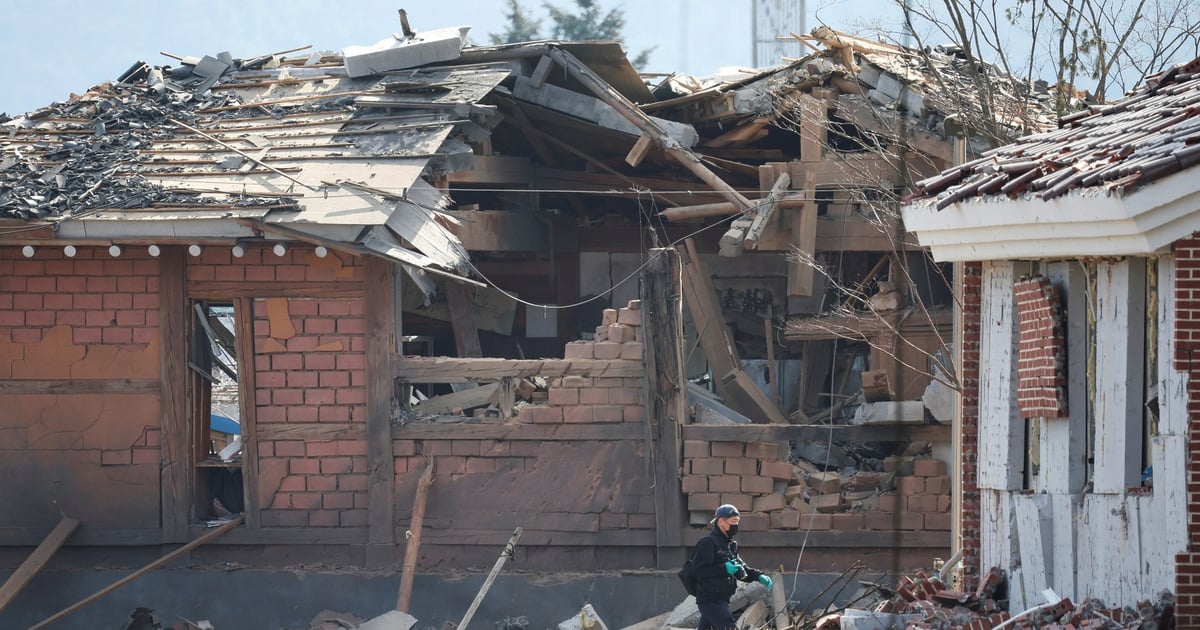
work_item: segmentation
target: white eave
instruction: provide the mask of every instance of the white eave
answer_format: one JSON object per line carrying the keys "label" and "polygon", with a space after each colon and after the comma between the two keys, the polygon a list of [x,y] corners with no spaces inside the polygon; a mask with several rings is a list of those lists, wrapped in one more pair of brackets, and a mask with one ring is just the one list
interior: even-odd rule
{"label": "white eave", "polygon": [[1000,195],[961,201],[938,211],[934,200],[924,200],[902,208],[902,215],[907,230],[915,234],[919,243],[930,249],[936,261],[960,261],[1091,257],[1098,256],[1146,255],[1157,253],[1175,241],[1200,230],[1200,169],[1190,169],[1150,183],[1130,193],[1122,194],[1098,187],[1078,190],[1048,201],[1028,196],[1014,200]]}

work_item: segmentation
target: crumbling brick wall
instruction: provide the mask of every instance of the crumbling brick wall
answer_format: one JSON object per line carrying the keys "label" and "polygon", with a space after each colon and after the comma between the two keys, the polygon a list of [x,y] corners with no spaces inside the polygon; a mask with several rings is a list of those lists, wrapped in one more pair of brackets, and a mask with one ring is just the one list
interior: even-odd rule
{"label": "crumbling brick wall", "polygon": [[883,531],[909,530],[920,531],[950,531],[950,482],[944,462],[938,459],[895,456],[884,459],[884,472],[858,472],[843,476],[837,470],[821,471],[810,465],[794,466],[787,461],[787,443],[688,440],[684,442],[685,475],[682,481],[693,526],[707,525],[717,506],[727,503],[736,506],[742,513],[740,528],[744,531],[788,530]]}
{"label": "crumbling brick wall", "polygon": [[1024,418],[1063,418],[1067,416],[1066,381],[1066,352],[1064,315],[1058,291],[1045,276],[1035,275],[1015,282],[1014,290],[1019,319],[1020,341],[1018,363],[1018,406]]}
{"label": "crumbling brick wall", "polygon": [[962,523],[959,544],[963,553],[962,563],[963,589],[969,591],[976,588],[980,576],[981,506],[978,485],[980,346],[982,319],[982,262],[963,262],[961,293],[962,346],[960,367],[962,392],[960,478],[962,504],[959,508]]}

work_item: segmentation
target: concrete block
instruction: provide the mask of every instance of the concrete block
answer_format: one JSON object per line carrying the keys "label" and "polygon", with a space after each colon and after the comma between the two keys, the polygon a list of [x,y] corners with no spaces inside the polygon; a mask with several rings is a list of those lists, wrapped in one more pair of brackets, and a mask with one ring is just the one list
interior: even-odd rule
{"label": "concrete block", "polygon": [[618,311],[612,308],[603,309],[602,316],[602,326],[610,326],[617,323]]}
{"label": "concrete block", "polygon": [[724,470],[724,460],[716,458],[695,458],[691,460],[691,473],[698,475],[716,475],[723,474]]}
{"label": "concrete block", "polygon": [[794,468],[790,463],[782,461],[765,460],[760,463],[759,469],[761,474],[780,481],[791,482],[794,478]]}
{"label": "concrete block", "polygon": [[741,457],[743,454],[743,442],[723,442],[719,441],[711,443],[711,450],[714,457]]}
{"label": "concrete block", "polygon": [[623,324],[615,324],[607,327],[607,340],[618,343],[622,343],[628,341],[632,341],[634,334],[634,330],[631,326]]}
{"label": "concrete block", "polygon": [[776,511],[770,512],[771,529],[799,529],[801,522],[801,513],[797,510],[784,509]]}
{"label": "concrete block", "polygon": [[819,494],[835,494],[841,491],[842,480],[838,472],[834,471],[828,471],[810,474],[807,482],[810,488],[815,492]]}
{"label": "concrete block", "polygon": [[956,406],[956,396],[954,390],[940,381],[932,380],[923,393],[921,401],[934,419],[941,423],[948,424],[952,422],[955,416]]}
{"label": "concrete block", "polygon": [[865,403],[859,406],[851,420],[851,424],[902,423],[925,424],[924,414],[925,406],[921,401],[885,401],[881,402]]}
{"label": "concrete block", "polygon": [[842,499],[841,495],[836,493],[817,496],[812,497],[809,502],[818,512],[825,513],[832,513],[839,512],[842,508]]}
{"label": "concrete block", "polygon": [[768,477],[754,476],[743,476],[741,479],[741,489],[743,493],[758,495],[763,495],[772,493],[774,489],[774,480]]}
{"label": "concrete block", "polygon": [[751,510],[753,506],[753,495],[739,494],[720,494],[720,504],[729,504],[733,505],[741,512],[747,512]]}
{"label": "concrete block", "polygon": [[765,442],[750,442],[745,444],[745,453],[747,457],[753,457],[761,459],[778,460],[786,459],[788,454],[785,443]]}
{"label": "concrete block", "polygon": [[374,618],[358,626],[358,630],[409,630],[417,624],[417,619],[406,613],[394,610]]}
{"label": "concrete block", "polygon": [[620,358],[622,344],[612,341],[596,342],[593,350],[595,359],[601,359],[608,360]]}
{"label": "concrete block", "polygon": [[347,73],[352,78],[367,76],[405,68],[417,67],[431,63],[456,59],[460,56],[469,27],[464,26],[418,32],[410,37],[390,37],[368,46],[350,46],[343,49],[344,61]]}
{"label": "concrete block", "polygon": [[639,309],[633,309],[623,308],[618,310],[618,324],[633,326],[642,326],[642,311]]}
{"label": "concrete block", "polygon": [[578,614],[556,625],[558,630],[609,630],[594,609],[591,604],[585,604]]}
{"label": "concrete block", "polygon": [[831,529],[832,525],[832,519],[830,514],[811,514],[807,515],[803,515],[801,521],[801,526],[807,529],[811,529],[815,531],[826,531]]}
{"label": "concrete block", "polygon": [[784,509],[787,505],[787,500],[781,492],[768,495],[755,497],[753,503],[752,510],[755,512],[771,512]]}
{"label": "concrete block", "polygon": [[643,344],[639,341],[629,340],[622,343],[620,359],[629,360],[641,361],[644,355]]}
{"label": "concrete block", "polygon": [[758,474],[758,464],[757,460],[743,457],[732,457],[730,458],[724,458],[724,473],[732,475],[754,475]]}
{"label": "concrete block", "polygon": [[749,512],[741,514],[739,529],[743,531],[768,531],[770,528],[770,520],[767,514],[755,512]]}
{"label": "concrete block", "polygon": [[593,349],[596,344],[589,342],[572,342],[564,345],[564,358],[569,359],[575,358],[582,359],[591,359],[595,358]]}
{"label": "concrete block", "polygon": [[864,514],[860,512],[848,512],[831,514],[831,529],[838,531],[860,531],[865,529],[865,523]]}
{"label": "concrete block", "polygon": [[693,458],[702,457],[707,458],[710,454],[708,442],[703,440],[684,440],[683,445],[683,456],[686,458]]}
{"label": "concrete block", "polygon": [[705,512],[709,513],[711,519],[711,514],[715,512],[716,508],[721,504],[719,495],[711,493],[693,493],[688,496],[688,507],[689,511]]}
{"label": "concrete block", "polygon": [[548,393],[548,403],[551,405],[578,405],[580,398],[579,396],[580,390],[572,388],[561,388],[556,388],[550,389]]}
{"label": "concrete block", "polygon": [[707,492],[709,490],[708,483],[708,477],[701,475],[686,475],[682,477],[681,486],[682,491],[687,494]]}
{"label": "concrete block", "polygon": [[742,477],[735,475],[718,475],[709,477],[709,489],[714,492],[723,492],[736,493],[741,491]]}

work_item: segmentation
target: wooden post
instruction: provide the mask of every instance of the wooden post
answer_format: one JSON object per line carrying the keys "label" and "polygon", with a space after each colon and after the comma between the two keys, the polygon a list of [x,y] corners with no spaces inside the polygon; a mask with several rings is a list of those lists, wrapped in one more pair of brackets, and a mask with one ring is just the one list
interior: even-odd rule
{"label": "wooden post", "polygon": [[0,588],[0,612],[4,609],[65,542],[81,523],[75,518],[63,517],[58,524],[43,540],[34,551],[16,570]]}
{"label": "wooden post", "polygon": [[462,619],[455,630],[466,630],[468,624],[475,613],[505,562],[515,554],[515,547],[522,533],[522,528],[518,526],[501,553],[481,588]]}
{"label": "wooden post", "polygon": [[725,397],[725,392],[721,377],[733,370],[738,364],[738,358],[732,344],[716,294],[706,267],[700,259],[691,239],[687,239],[684,244],[686,258],[682,261],[683,269],[683,291],[701,345],[714,377],[719,395]]}
{"label": "wooden post", "polygon": [[235,334],[242,445],[242,467],[244,490],[244,511],[247,528],[260,528],[261,501],[259,494],[259,487],[257,435],[256,372],[254,350],[254,298],[238,298],[235,308]]}
{"label": "wooden post", "polygon": [[391,564],[394,554],[394,464],[391,420],[393,393],[392,361],[396,351],[396,309],[393,265],[388,261],[375,257],[366,257],[365,282],[365,316],[367,435],[368,497],[368,547],[385,544],[390,550],[377,549],[367,554],[368,563]]}
{"label": "wooden post", "polygon": [[767,368],[767,372],[769,383],[769,396],[772,402],[778,405],[780,398],[780,389],[778,385],[778,372],[776,364],[775,347],[775,332],[773,319],[773,315],[769,314],[764,320],[764,332],[766,344]]}
{"label": "wooden post", "polygon": [[160,450],[161,458],[161,493],[160,502],[163,543],[183,542],[187,540],[191,500],[190,493],[190,448],[191,432],[186,387],[188,376],[185,363],[187,359],[187,299],[185,295],[185,276],[186,262],[182,246],[163,247],[160,260],[159,296],[161,353],[160,358],[161,388]]}
{"label": "wooden post", "polygon": [[461,283],[446,281],[444,285],[454,338],[458,357],[482,357],[481,346],[477,328],[472,314],[473,310],[467,286]]}
{"label": "wooden post", "polygon": [[682,544],[681,533],[688,520],[680,482],[681,451],[680,426],[686,422],[686,378],[684,372],[681,289],[678,255],[674,249],[652,249],[642,277],[641,289],[643,348],[646,369],[645,406],[652,448],[648,449],[651,454],[655,483],[655,506],[658,511],[656,541],[657,547],[672,547]]}
{"label": "wooden post", "polygon": [[184,555],[199,546],[226,533],[242,523],[242,517],[239,516],[213,530],[186,544],[102,589],[30,628],[30,630],[36,630],[47,626],[70,615],[143,575]]}
{"label": "wooden post", "polygon": [[426,504],[430,486],[433,484],[434,462],[429,460],[418,482],[417,490],[414,499],[411,522],[408,532],[401,581],[396,610],[407,613],[410,605],[411,593],[417,562]]}

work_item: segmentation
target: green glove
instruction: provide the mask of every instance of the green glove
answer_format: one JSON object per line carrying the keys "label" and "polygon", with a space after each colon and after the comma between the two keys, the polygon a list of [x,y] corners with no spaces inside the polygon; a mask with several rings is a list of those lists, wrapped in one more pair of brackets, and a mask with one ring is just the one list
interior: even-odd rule
{"label": "green glove", "polygon": [[725,569],[729,575],[734,575],[739,572],[740,567],[736,562],[731,560],[725,563]]}
{"label": "green glove", "polygon": [[765,586],[768,590],[772,588],[773,583],[770,577],[765,574],[760,574],[757,579],[761,583]]}

